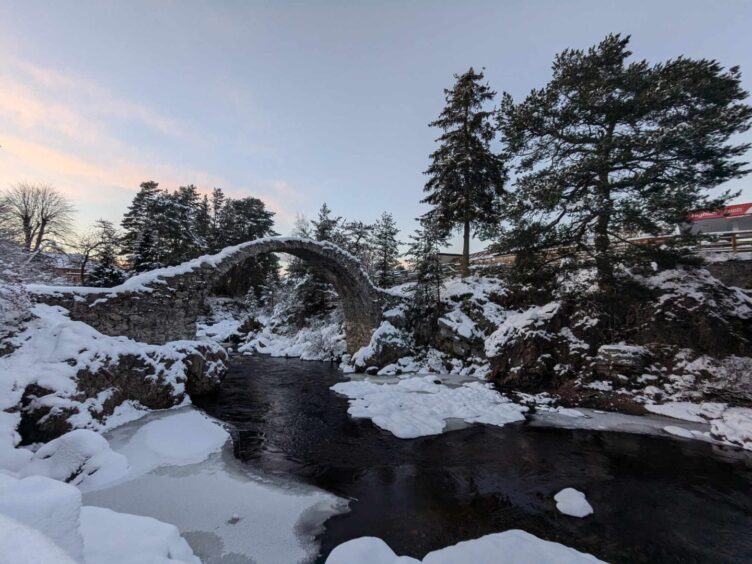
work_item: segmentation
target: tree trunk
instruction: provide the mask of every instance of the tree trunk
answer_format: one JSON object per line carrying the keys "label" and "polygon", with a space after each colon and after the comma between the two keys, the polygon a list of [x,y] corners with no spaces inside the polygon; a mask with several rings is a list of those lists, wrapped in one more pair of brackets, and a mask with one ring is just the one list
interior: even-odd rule
{"label": "tree trunk", "polygon": [[468,277],[470,273],[469,262],[470,234],[470,224],[469,220],[464,221],[463,242],[463,251],[461,261],[461,277],[464,278]]}
{"label": "tree trunk", "polygon": [[610,191],[608,185],[608,176],[606,173],[605,178],[601,178],[601,184],[599,188],[600,204],[600,211],[597,218],[594,234],[595,262],[600,286],[602,291],[608,291],[613,288],[614,279],[613,266],[610,255],[610,239],[608,233],[610,223],[611,205]]}

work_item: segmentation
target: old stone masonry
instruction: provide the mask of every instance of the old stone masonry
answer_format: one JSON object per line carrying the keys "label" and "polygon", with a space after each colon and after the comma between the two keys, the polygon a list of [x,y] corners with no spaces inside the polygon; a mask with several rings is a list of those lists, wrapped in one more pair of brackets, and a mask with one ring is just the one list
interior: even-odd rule
{"label": "old stone masonry", "polygon": [[333,244],[309,239],[288,237],[271,237],[252,241],[224,249],[217,254],[204,256],[176,266],[153,270],[130,278],[122,285],[111,288],[72,287],[29,285],[28,290],[38,302],[61,306],[69,310],[71,318],[88,323],[104,334],[116,336],[123,335],[142,342],[160,344],[171,341],[195,338],[197,317],[205,312],[205,302],[212,289],[233,267],[260,254],[274,252],[286,253],[303,259],[320,275],[334,286],[342,301],[348,351],[353,352],[368,343],[374,330],[380,322],[382,312],[390,297],[387,293],[373,285],[357,258]]}

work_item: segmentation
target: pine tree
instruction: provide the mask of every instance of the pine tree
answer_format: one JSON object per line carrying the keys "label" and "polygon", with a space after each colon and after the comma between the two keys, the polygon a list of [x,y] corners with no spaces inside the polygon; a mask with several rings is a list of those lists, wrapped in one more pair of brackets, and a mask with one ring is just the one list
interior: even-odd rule
{"label": "pine tree", "polygon": [[112,287],[121,284],[125,278],[123,270],[119,266],[117,260],[118,253],[121,243],[120,237],[112,223],[108,221],[99,219],[96,224],[95,232],[96,236],[96,245],[92,252],[92,257],[96,263],[86,277],[86,285],[100,287]]}
{"label": "pine tree", "polygon": [[378,285],[386,288],[395,284],[395,269],[399,262],[399,242],[397,238],[399,231],[394,220],[392,215],[385,211],[373,227],[372,243],[374,259],[375,280]]}
{"label": "pine tree", "polygon": [[150,222],[150,214],[153,203],[159,192],[158,183],[151,181],[141,183],[139,192],[135,196],[132,202],[124,215],[121,225],[124,231],[122,239],[123,248],[123,252],[131,258],[135,262],[136,249],[140,241]]}
{"label": "pine tree", "polygon": [[342,226],[341,232],[344,240],[343,247],[349,252],[360,260],[367,272],[371,273],[372,248],[371,241],[371,234],[373,230],[373,226],[360,221],[345,221]]}
{"label": "pine tree", "polygon": [[[223,247],[239,244],[265,237],[277,235],[273,228],[273,212],[267,210],[263,202],[254,196],[240,199],[228,199],[224,202],[218,228],[221,233],[219,240]],[[257,297],[261,297],[265,282],[272,272],[275,276],[279,266],[278,258],[273,254],[265,254],[233,267],[227,275],[218,290],[226,295],[237,296],[247,293],[251,288]]]}
{"label": "pine tree", "polygon": [[427,216],[444,235],[458,228],[463,235],[463,249],[461,265],[462,277],[469,275],[470,238],[472,234],[487,239],[498,227],[501,217],[501,207],[506,175],[503,159],[491,150],[490,144],[495,134],[491,120],[492,112],[484,110],[484,105],[494,99],[495,93],[488,85],[481,82],[485,75],[470,68],[465,74],[455,76],[456,81],[453,87],[445,91],[446,105],[438,119],[429,125],[441,129],[442,133],[438,140],[439,146],[431,155],[431,164],[425,173],[430,177],[424,189],[429,195],[422,201],[434,207]]}
{"label": "pine tree", "polygon": [[225,196],[221,188],[213,188],[211,200],[211,223],[209,241],[209,246],[210,252],[217,252],[226,246],[222,228],[222,218],[225,211]]}
{"label": "pine tree", "polygon": [[421,226],[411,238],[407,254],[410,258],[410,264],[416,275],[416,281],[411,290],[412,298],[410,305],[413,319],[419,320],[419,325],[416,329],[416,334],[425,339],[429,338],[435,327],[442,310],[441,303],[441,291],[444,274],[440,258],[440,249],[446,242],[446,235],[443,229],[431,221],[423,221]]}
{"label": "pine tree", "polygon": [[717,61],[680,58],[652,65],[645,61],[630,61],[629,38],[611,34],[588,51],[568,49],[555,57],[552,79],[543,89],[534,90],[518,105],[505,93],[499,113],[499,125],[511,154],[517,157],[516,197],[507,214],[514,228],[502,240],[503,249],[517,253],[520,267],[539,266],[543,256],[567,257],[573,267],[595,266],[602,291],[612,289],[620,265],[644,264],[651,261],[668,266],[685,259],[679,245],[690,242],[688,237],[675,239],[676,245],[635,245],[628,240],[629,234],[671,234],[693,209],[718,209],[730,194],[710,198],[707,189],[747,174],[746,164],[738,160],[751,145],[728,143],[732,135],[749,130],[752,110],[744,101],[748,95],[741,87],[741,74],[736,66],[726,71]]}
{"label": "pine tree", "polygon": [[341,218],[331,216],[331,209],[324,202],[318,213],[317,219],[312,221],[314,238],[318,241],[323,241],[336,242],[337,236],[337,231]]}
{"label": "pine tree", "polygon": [[200,255],[210,251],[211,225],[211,214],[208,196],[204,195],[199,204],[196,217],[196,225],[195,227],[198,238],[200,242]]}

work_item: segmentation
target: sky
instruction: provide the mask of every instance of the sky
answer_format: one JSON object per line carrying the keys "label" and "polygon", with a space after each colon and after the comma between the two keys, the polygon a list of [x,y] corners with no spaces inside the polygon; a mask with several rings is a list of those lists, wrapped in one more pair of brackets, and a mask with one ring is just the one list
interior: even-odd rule
{"label": "sky", "polygon": [[[100,217],[118,222],[142,181],[152,179],[169,190],[191,182],[207,193],[217,185],[231,197],[258,196],[276,213],[276,230],[288,235],[298,213],[311,218],[324,201],[341,217],[372,222],[385,210],[394,214],[405,241],[427,208],[420,203],[426,170],[438,132],[427,126],[443,108],[443,89],[452,85],[453,74],[484,66],[487,80],[497,92],[508,91],[517,99],[550,80],[553,55],[567,47],[588,48],[612,31],[631,35],[634,56],[656,62],[681,55],[718,59],[725,66],[741,65],[745,89],[752,90],[752,0],[518,1],[312,1],[284,2],[155,0],[50,2],[0,0],[0,190],[20,181],[52,183],[77,206],[76,227],[82,231]],[[730,187],[743,190],[737,201],[752,201],[751,178],[734,182]]]}

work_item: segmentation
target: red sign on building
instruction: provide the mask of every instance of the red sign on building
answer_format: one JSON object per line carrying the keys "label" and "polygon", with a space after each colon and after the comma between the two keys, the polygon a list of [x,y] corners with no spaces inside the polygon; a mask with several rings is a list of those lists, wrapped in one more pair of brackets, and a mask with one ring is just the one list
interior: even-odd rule
{"label": "red sign on building", "polygon": [[736,204],[713,211],[699,211],[688,214],[688,219],[692,221],[711,219],[715,219],[735,217],[752,214],[752,203],[745,203],[741,204]]}

